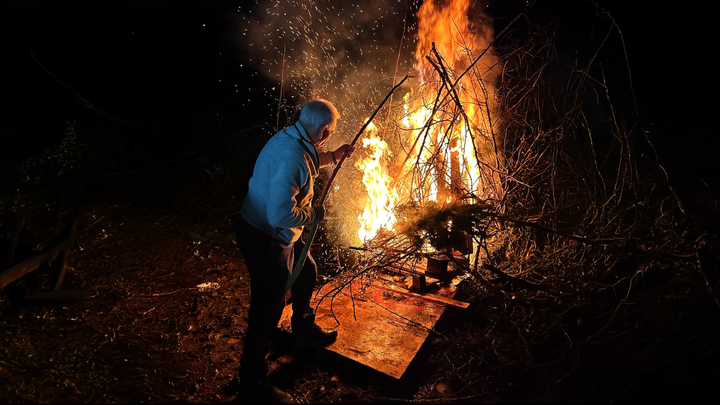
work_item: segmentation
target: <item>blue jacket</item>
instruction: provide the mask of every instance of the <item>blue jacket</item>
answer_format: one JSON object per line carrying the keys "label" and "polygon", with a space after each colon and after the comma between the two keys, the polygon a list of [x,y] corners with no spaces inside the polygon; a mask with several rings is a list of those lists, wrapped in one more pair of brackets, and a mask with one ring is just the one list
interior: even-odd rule
{"label": "blue jacket", "polygon": [[319,153],[309,139],[307,132],[298,121],[293,125],[285,128],[277,133],[269,140],[260,153],[255,164],[252,176],[249,181],[248,192],[242,205],[241,216],[251,225],[286,243],[298,241],[305,225],[311,225],[315,219],[315,212],[312,206],[314,180],[319,173],[319,168],[332,164],[331,152]]}

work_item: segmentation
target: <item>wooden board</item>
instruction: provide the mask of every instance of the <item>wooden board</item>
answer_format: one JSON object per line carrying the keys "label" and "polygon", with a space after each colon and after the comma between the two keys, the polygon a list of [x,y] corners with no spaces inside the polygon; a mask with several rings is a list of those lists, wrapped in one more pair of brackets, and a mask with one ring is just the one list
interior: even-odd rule
{"label": "wooden board", "polygon": [[[338,329],[338,339],[326,349],[398,379],[401,378],[447,306],[438,302],[432,302],[388,289],[383,279],[364,280],[365,290],[361,289],[360,280],[356,280],[332,296],[328,294],[340,284],[329,283],[316,292],[312,306],[319,304],[316,310],[316,323],[323,327],[330,327]],[[458,283],[466,277],[458,276],[449,283],[443,285],[432,294],[451,299],[455,294]],[[286,330],[290,330],[291,305],[287,305],[284,309],[279,326]]]}

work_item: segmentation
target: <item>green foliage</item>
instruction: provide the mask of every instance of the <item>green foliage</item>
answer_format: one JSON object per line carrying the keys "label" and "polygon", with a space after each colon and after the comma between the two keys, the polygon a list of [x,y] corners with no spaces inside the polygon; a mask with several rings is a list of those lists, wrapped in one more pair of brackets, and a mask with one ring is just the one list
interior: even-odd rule
{"label": "green foliage", "polygon": [[465,245],[466,234],[479,239],[485,239],[488,235],[488,230],[492,216],[493,206],[485,201],[481,201],[473,204],[468,204],[461,202],[454,202],[443,205],[432,201],[421,206],[415,203],[404,204],[398,207],[396,213],[398,220],[396,228],[398,234],[405,235],[412,243],[415,248],[421,248],[426,242],[439,251],[449,251],[454,248]]}

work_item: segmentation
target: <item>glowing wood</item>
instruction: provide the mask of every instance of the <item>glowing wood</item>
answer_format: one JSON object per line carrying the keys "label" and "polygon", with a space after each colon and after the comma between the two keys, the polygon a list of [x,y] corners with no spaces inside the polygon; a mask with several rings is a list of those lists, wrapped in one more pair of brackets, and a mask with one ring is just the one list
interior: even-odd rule
{"label": "glowing wood", "polygon": [[[331,308],[331,297],[321,300],[316,312],[316,322],[323,327],[335,327],[339,332],[337,340],[326,349],[397,379],[401,378],[422,345],[449,304],[464,307],[463,303],[452,299],[456,292],[457,285],[465,276],[458,276],[452,282],[443,284],[434,294],[421,295],[406,291],[402,292],[389,290],[382,280],[373,280],[369,287],[361,292],[358,280],[346,287],[333,299]],[[279,326],[283,329],[290,330],[291,305],[287,305],[284,310]],[[321,297],[335,286],[330,283],[322,288],[315,297]],[[318,300],[311,302],[313,307],[318,304]],[[426,298],[435,296],[434,302]],[[350,295],[352,290],[354,299]]]}

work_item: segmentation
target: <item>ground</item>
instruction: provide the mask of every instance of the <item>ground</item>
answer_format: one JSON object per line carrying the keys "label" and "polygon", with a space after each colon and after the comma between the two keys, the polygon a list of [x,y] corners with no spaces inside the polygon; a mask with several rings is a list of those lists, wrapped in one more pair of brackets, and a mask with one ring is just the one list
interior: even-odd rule
{"label": "ground", "polygon": [[[231,232],[232,213],[210,215],[191,201],[153,192],[154,186],[142,188],[144,195],[131,198],[113,191],[83,206],[77,214],[77,240],[65,259],[65,276],[59,291],[39,297],[38,293],[53,291],[62,263],[60,257],[28,274],[5,288],[1,300],[0,403],[218,403],[226,399],[223,393],[236,375],[246,327],[250,293],[248,274]],[[271,380],[301,403],[366,402],[412,401],[422,390],[424,399],[442,398],[449,388],[422,379],[428,355],[424,348],[403,379],[397,380],[328,352],[290,353],[279,348],[269,354]]]}

